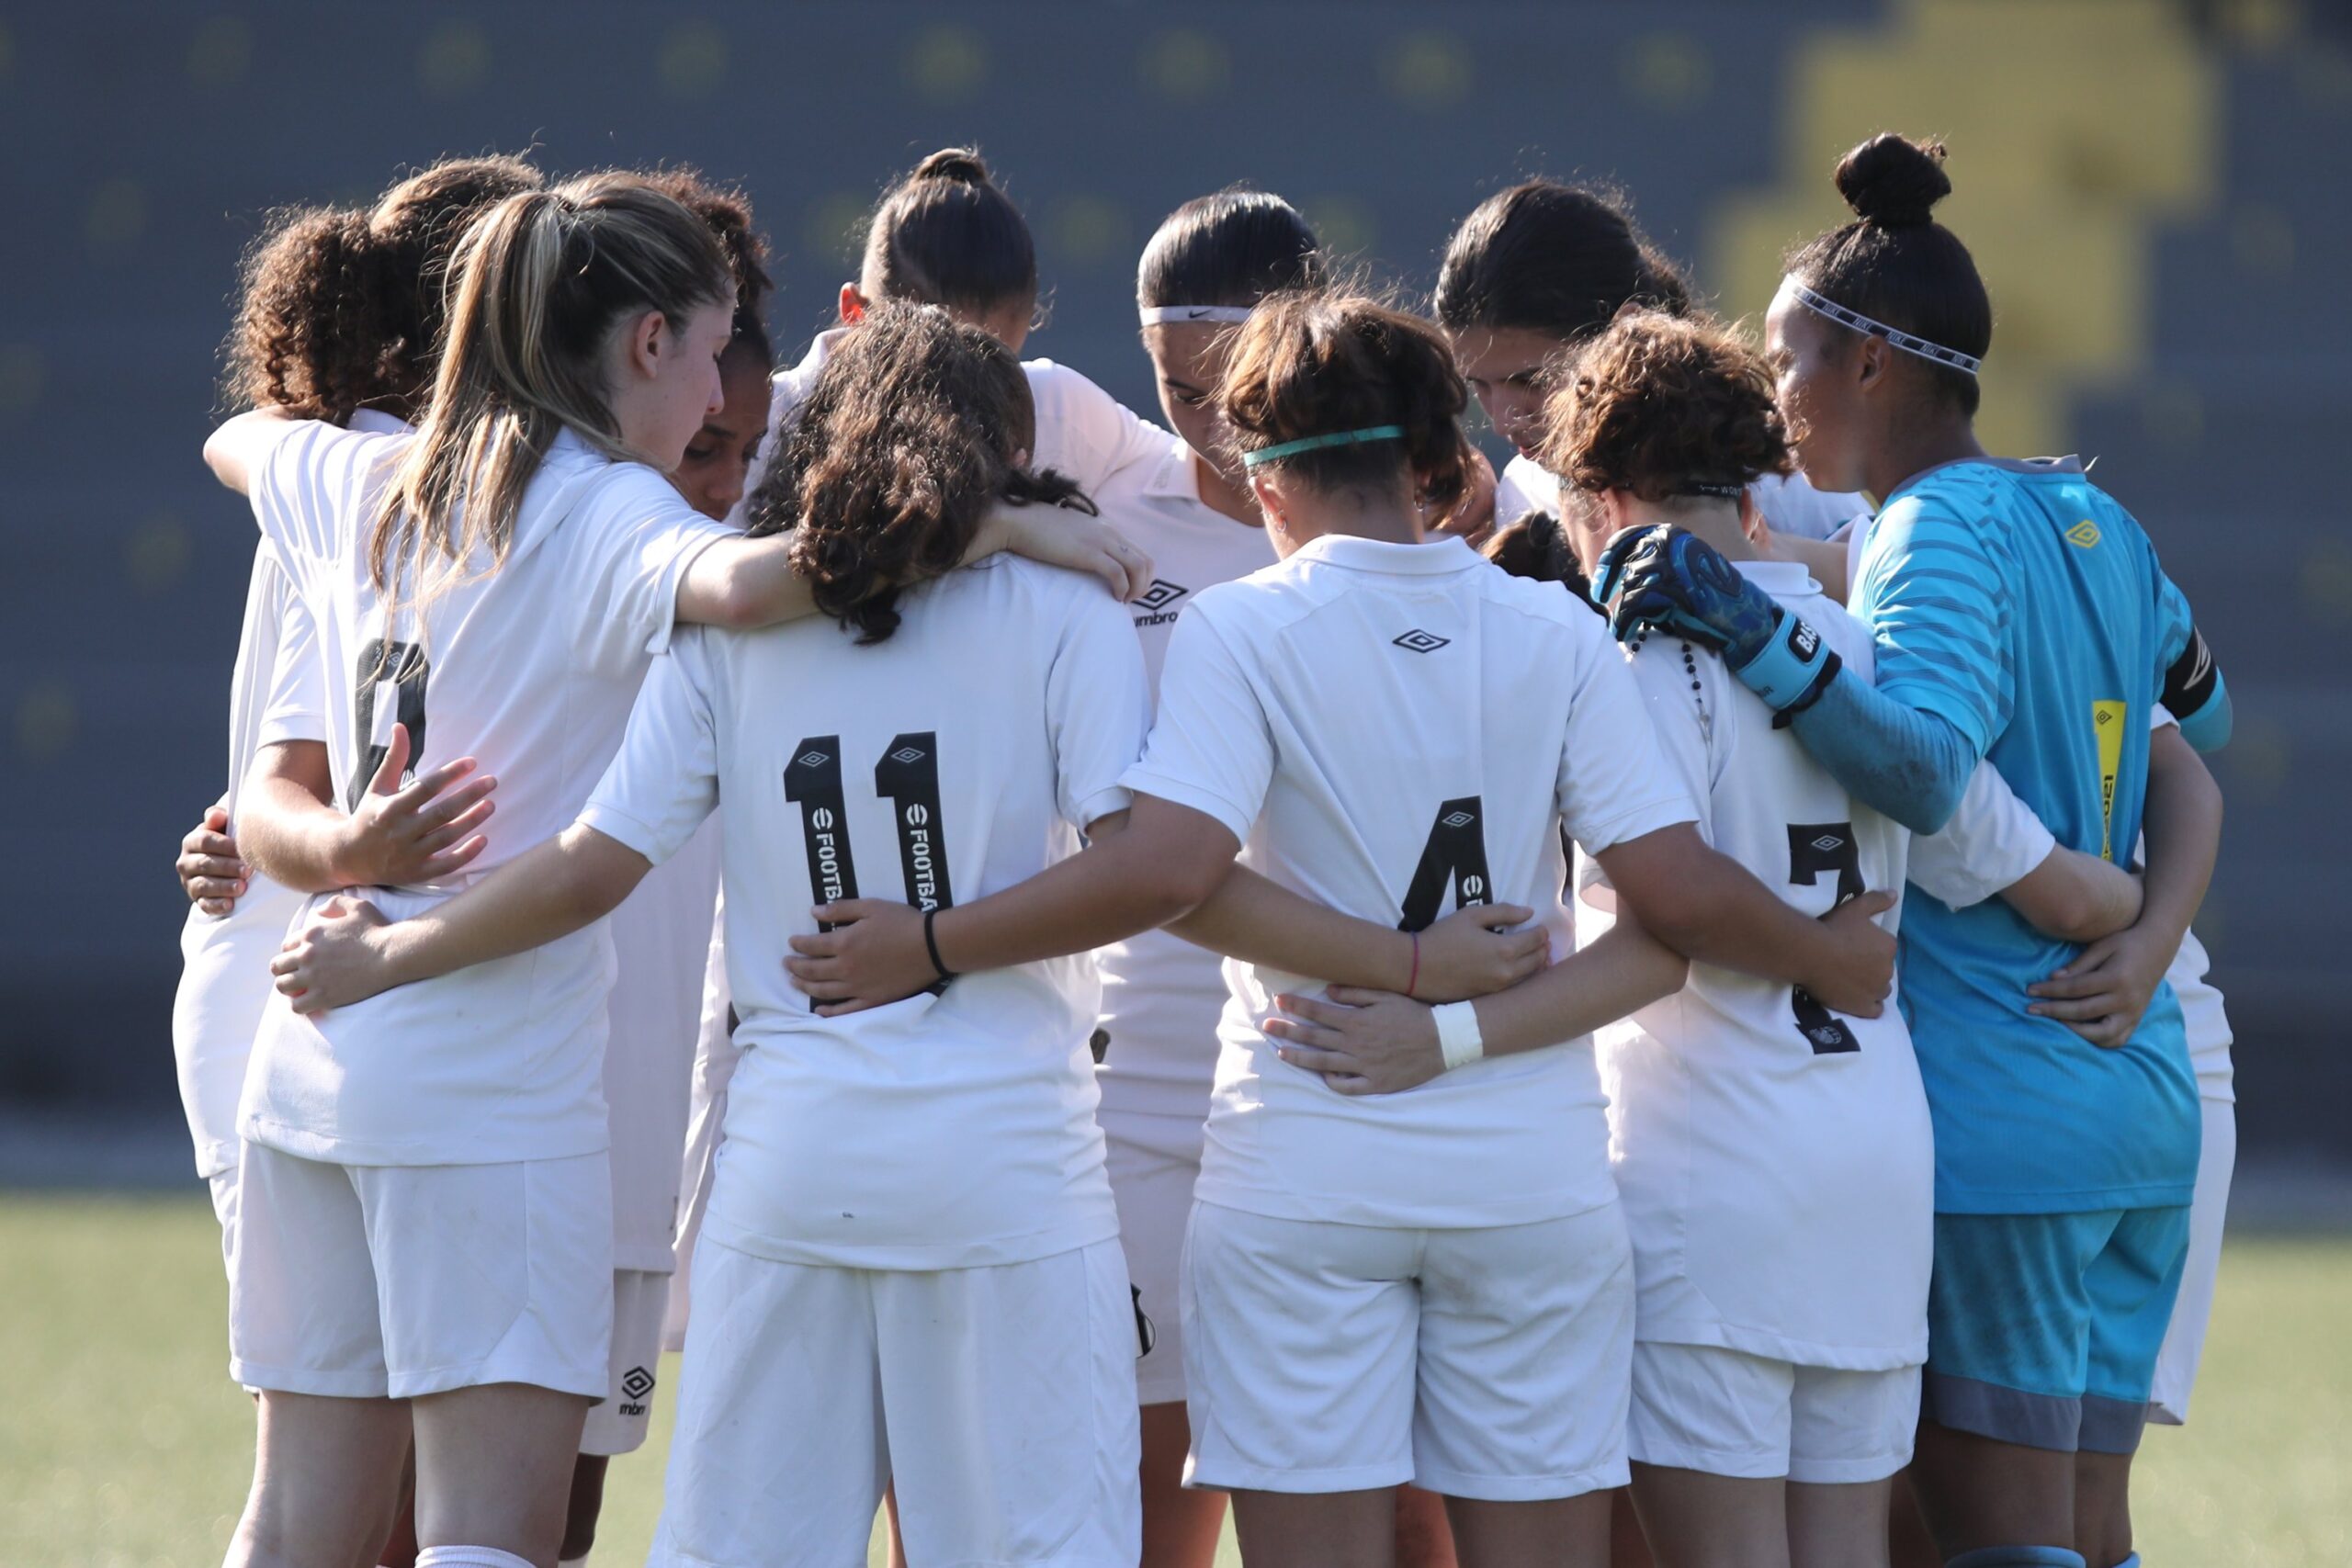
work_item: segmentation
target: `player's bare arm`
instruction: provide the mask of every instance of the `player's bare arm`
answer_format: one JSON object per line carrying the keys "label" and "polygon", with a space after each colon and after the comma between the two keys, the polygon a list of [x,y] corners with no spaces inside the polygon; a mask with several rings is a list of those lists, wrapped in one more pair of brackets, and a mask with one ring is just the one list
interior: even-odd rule
{"label": "player's bare arm", "polygon": [[337,898],[322,907],[306,929],[291,937],[272,965],[278,989],[288,996],[297,1012],[314,1013],[363,999],[386,989],[528,951],[581,930],[616,909],[651,868],[645,857],[595,829],[574,824],[457,897],[407,920],[390,921],[363,898]]}
{"label": "player's bare arm", "polygon": [[2030,874],[2000,893],[2000,897],[2039,931],[2063,941],[2092,942],[2128,929],[2139,918],[2144,895],[2141,878],[2104,859],[2059,845]]}
{"label": "player's bare arm", "polygon": [[2132,925],[2093,943],[2051,977],[2030,987],[2031,1012],[2060,1020],[2097,1044],[2120,1047],[2130,1040],[2188,931],[2207,890],[2218,854],[2223,810],[2221,791],[2199,754],[2176,726],[2162,727],[2152,734],[2147,805],[2143,818],[2148,855],[2143,904]]}
{"label": "player's bare arm", "polygon": [[1894,895],[1869,891],[1816,921],[1781,900],[1743,867],[1707,846],[1691,825],[1685,822],[1612,846],[1595,854],[1622,902],[1659,942],[1690,958],[1803,987],[1829,1009],[1859,1017],[1877,1018],[1893,986],[1896,940],[1875,925],[1871,918],[1894,907]]}
{"label": "player's bare arm", "polygon": [[495,776],[480,773],[475,758],[458,758],[401,784],[410,755],[406,726],[395,725],[384,758],[352,813],[334,807],[327,751],[322,741],[286,740],[258,752],[242,795],[240,827],[244,859],[282,886],[311,893],[358,886],[408,886],[434,882],[469,865],[488,845],[481,829],[494,812]]}
{"label": "player's bare arm", "polygon": [[[1631,917],[1624,917],[1600,940],[1512,987],[1475,999],[1483,1056],[1511,1055],[1562,1043],[1606,1025],[1680,989],[1688,972],[1688,960],[1651,937]],[[1274,998],[1281,1012],[1264,1024],[1286,1062],[1321,1074],[1333,1089],[1345,1094],[1391,1094],[1425,1083],[1447,1069],[1433,1007],[1388,992],[1335,985],[1323,998],[1283,995]]]}
{"label": "player's bare arm", "polygon": [[864,898],[820,907],[815,916],[835,930],[789,939],[795,955],[785,962],[797,985],[829,1017],[910,997],[948,973],[1012,966],[1084,951],[1167,924],[1212,897],[1230,873],[1240,843],[1221,823],[1203,813],[1148,795],[1137,795],[1133,811],[1111,814],[1089,825],[1089,848],[1012,888],[936,912],[928,933],[939,955],[934,966],[922,914],[907,905]]}

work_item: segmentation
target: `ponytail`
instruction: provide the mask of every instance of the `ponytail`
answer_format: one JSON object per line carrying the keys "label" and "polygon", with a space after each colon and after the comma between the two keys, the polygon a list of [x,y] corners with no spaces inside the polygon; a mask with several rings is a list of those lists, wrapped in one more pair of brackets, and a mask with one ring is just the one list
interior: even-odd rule
{"label": "ponytail", "polygon": [[697,308],[731,301],[736,289],[719,244],[705,222],[636,175],[605,173],[505,198],[470,227],[454,259],[447,337],[428,409],[395,469],[367,541],[371,580],[398,603],[401,564],[413,552],[419,558],[419,604],[439,590],[423,568],[435,561],[447,581],[483,553],[494,570],[505,558],[525,490],[559,433],[567,427],[612,457],[629,458],[607,403],[601,356],[614,323],[631,311],[658,310],[680,323]]}
{"label": "ponytail", "polygon": [[933,152],[884,195],[869,223],[858,288],[870,302],[889,299],[936,305],[978,316],[1007,307],[1034,305],[1039,289],[1034,242],[1025,221],[975,150],[955,148]]}

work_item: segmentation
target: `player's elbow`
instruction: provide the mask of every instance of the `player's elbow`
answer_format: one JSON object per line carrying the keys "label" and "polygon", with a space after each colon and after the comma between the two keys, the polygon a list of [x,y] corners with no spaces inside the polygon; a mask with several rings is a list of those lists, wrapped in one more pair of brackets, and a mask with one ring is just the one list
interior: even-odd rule
{"label": "player's elbow", "polygon": [[1170,860],[1158,869],[1146,890],[1154,926],[1165,925],[1188,914],[1214,897],[1232,874],[1234,863],[1229,857],[1218,863],[1198,856]]}

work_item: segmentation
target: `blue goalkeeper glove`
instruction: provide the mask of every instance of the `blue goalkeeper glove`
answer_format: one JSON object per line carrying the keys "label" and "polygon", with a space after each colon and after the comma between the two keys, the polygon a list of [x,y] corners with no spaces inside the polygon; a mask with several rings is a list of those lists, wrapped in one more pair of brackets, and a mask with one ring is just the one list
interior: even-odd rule
{"label": "blue goalkeeper glove", "polygon": [[1611,626],[1621,641],[1645,626],[1655,626],[1719,652],[1734,673],[1778,713],[1794,714],[1816,701],[1838,671],[1838,660],[1814,629],[1747,579],[1726,558],[1697,536],[1668,525],[1623,532],[1607,545],[1597,565],[1590,592],[1593,601],[1605,608],[1615,599]]}

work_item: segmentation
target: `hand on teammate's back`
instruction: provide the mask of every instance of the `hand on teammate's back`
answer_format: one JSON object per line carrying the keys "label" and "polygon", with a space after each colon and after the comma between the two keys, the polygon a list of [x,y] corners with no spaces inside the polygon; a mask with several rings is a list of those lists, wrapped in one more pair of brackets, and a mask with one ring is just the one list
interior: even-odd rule
{"label": "hand on teammate's back", "polygon": [[277,990],[288,997],[295,1013],[312,1015],[365,999],[390,987],[390,971],[372,941],[373,933],[391,924],[379,909],[364,899],[335,896],[313,912],[302,930],[288,937],[271,966]]}
{"label": "hand on teammate's back", "polygon": [[1876,890],[1859,895],[1821,918],[1821,923],[1833,933],[1832,961],[1823,972],[1808,980],[1805,987],[1825,1008],[1854,1016],[1876,1018],[1893,988],[1897,939],[1876,924],[1874,917],[1896,907],[1895,896]]}
{"label": "hand on teammate's back", "polygon": [[353,814],[335,863],[345,885],[356,886],[411,886],[435,882],[466,866],[486,848],[487,840],[475,830],[494,812],[495,776],[471,777],[479,765],[472,757],[459,758],[420,774],[403,787],[400,782],[410,757],[411,740],[405,725],[395,725],[384,757]]}
{"label": "hand on teammate's back", "polygon": [[1274,998],[1281,1012],[1266,1021],[1263,1030],[1280,1043],[1277,1053],[1285,1063],[1318,1073],[1334,1091],[1348,1095],[1392,1094],[1426,1083],[1446,1070],[1431,1008],[1392,993],[1334,986],[1323,998],[1283,995]]}
{"label": "hand on teammate's back", "polygon": [[207,915],[218,918],[229,915],[248,886],[250,869],[241,861],[234,839],[228,833],[229,820],[224,806],[217,804],[206,810],[198,826],[184,836],[175,867],[187,897]]}
{"label": "hand on teammate's back", "polygon": [[2162,932],[2136,925],[2085,946],[2073,962],[2027,989],[2037,1000],[2028,1006],[2030,1013],[2058,1020],[2095,1044],[2114,1049],[2130,1042],[2178,948],[2177,940],[2166,942]]}
{"label": "hand on teammate's back", "polygon": [[924,941],[922,913],[910,905],[879,899],[850,899],[819,908],[816,918],[833,929],[788,939],[795,956],[784,960],[796,987],[810,998],[813,1009],[820,1016],[842,1016],[904,999],[933,985],[939,977]]}
{"label": "hand on teammate's back", "polygon": [[973,556],[999,548],[1035,560],[1098,577],[1123,604],[1138,598],[1148,591],[1155,578],[1149,555],[1125,539],[1113,526],[1081,512],[1056,505],[1001,505],[988,516]]}
{"label": "hand on teammate's back", "polygon": [[1405,976],[1414,998],[1432,1003],[1471,999],[1508,988],[1546,966],[1550,960],[1548,933],[1543,927],[1532,925],[1533,910],[1516,905],[1474,905],[1457,910],[1419,932],[1418,974]]}

